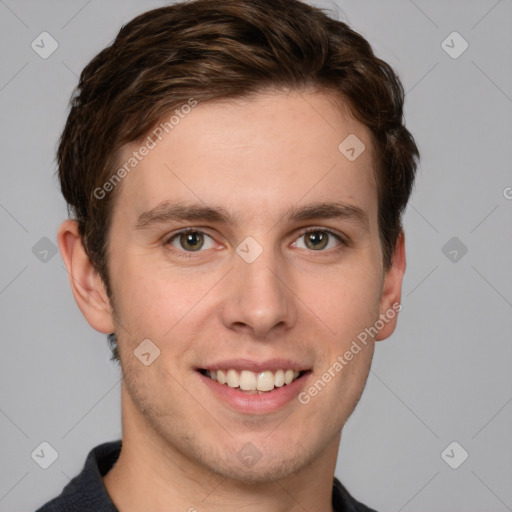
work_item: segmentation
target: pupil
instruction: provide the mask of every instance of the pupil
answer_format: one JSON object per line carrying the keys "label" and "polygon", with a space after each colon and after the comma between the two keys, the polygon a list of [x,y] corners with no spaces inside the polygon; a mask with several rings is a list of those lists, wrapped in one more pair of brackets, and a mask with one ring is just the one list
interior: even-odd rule
{"label": "pupil", "polygon": [[192,233],[187,233],[182,236],[182,243],[183,247],[194,251],[200,249],[203,242],[202,237],[199,233],[196,232]]}
{"label": "pupil", "polygon": [[310,233],[307,238],[308,244],[312,248],[316,249],[325,247],[327,242],[327,236],[323,233],[318,231],[316,232]]}

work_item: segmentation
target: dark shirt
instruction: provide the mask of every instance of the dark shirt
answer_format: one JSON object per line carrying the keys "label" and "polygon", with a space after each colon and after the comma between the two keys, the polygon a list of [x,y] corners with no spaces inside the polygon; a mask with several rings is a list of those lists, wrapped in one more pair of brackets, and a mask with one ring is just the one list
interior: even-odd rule
{"label": "dark shirt", "polygon": [[[105,487],[102,478],[112,467],[117,460],[121,450],[121,440],[102,444],[94,448],[88,455],[82,472],[68,483],[60,495],[39,508],[36,512],[118,512]],[[376,512],[369,508],[355,500],[338,480],[334,478],[332,501],[334,512]]]}

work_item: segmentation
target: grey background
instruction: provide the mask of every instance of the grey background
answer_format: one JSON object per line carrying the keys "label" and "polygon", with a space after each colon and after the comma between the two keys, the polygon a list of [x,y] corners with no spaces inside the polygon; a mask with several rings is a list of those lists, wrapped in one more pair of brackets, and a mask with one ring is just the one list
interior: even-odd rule
{"label": "grey background", "polygon": [[[357,498],[380,511],[512,511],[512,349],[510,341],[512,302],[512,178],[512,2],[508,0],[451,1],[431,0],[318,1],[369,39],[377,53],[397,69],[406,90],[406,120],[420,147],[422,158],[417,185],[405,217],[408,263],[403,292],[403,307],[397,331],[391,339],[378,344],[371,373],[363,398],[345,427],[336,474]],[[81,468],[89,450],[100,442],[121,438],[119,369],[110,360],[106,339],[87,326],[73,299],[60,255],[42,252],[56,242],[56,229],[67,213],[55,176],[54,151],[67,114],[67,104],[78,75],[89,60],[114,38],[121,25],[145,10],[164,4],[160,1],[28,1],[0,0],[0,33],[1,183],[0,194],[1,256],[0,277],[1,346],[0,369],[0,512],[30,511],[57,494]],[[58,458],[46,471],[35,463],[30,454],[44,440],[58,451]],[[60,46],[48,59],[42,59],[30,45],[43,30],[49,32]],[[458,469],[451,469],[440,455],[452,441],[457,441],[470,455]],[[440,44],[455,30],[470,44],[457,59],[450,58]],[[452,461],[461,456],[459,448],[450,453]],[[455,246],[442,247],[455,236]],[[447,43],[460,49],[459,42]]]}

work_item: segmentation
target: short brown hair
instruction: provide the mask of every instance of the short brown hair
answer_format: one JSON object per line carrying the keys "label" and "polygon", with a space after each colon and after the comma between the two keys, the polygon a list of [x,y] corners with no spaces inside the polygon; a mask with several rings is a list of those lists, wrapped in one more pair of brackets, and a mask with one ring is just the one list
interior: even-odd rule
{"label": "short brown hair", "polygon": [[106,256],[110,222],[115,197],[120,186],[99,200],[95,191],[112,177],[118,163],[119,151],[124,145],[142,139],[167,114],[194,98],[197,102],[250,96],[268,88],[301,89],[311,87],[334,92],[341,101],[346,101],[354,117],[368,127],[372,136],[378,192],[379,229],[385,269],[391,264],[392,253],[401,229],[401,216],[412,189],[419,153],[413,138],[403,123],[404,91],[399,79],[389,65],[375,56],[369,43],[344,23],[330,18],[321,10],[296,0],[195,0],[159,8],[140,15],[123,27],[112,44],[100,52],[82,71],[78,86],[71,101],[71,108],[58,150],[58,170],[62,191],[71,214],[77,221],[85,250],[103,279],[110,295]]}

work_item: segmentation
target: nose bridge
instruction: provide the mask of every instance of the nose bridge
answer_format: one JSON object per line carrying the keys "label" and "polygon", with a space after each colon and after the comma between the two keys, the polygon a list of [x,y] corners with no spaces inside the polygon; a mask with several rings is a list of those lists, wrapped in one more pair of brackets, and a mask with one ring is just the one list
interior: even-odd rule
{"label": "nose bridge", "polygon": [[230,290],[225,298],[224,311],[224,321],[227,327],[250,329],[257,336],[264,336],[277,326],[290,326],[295,320],[295,314],[292,295],[286,284],[285,268],[283,262],[278,253],[269,247],[265,249],[253,240],[246,240],[240,244],[234,257],[234,267],[230,276]]}

